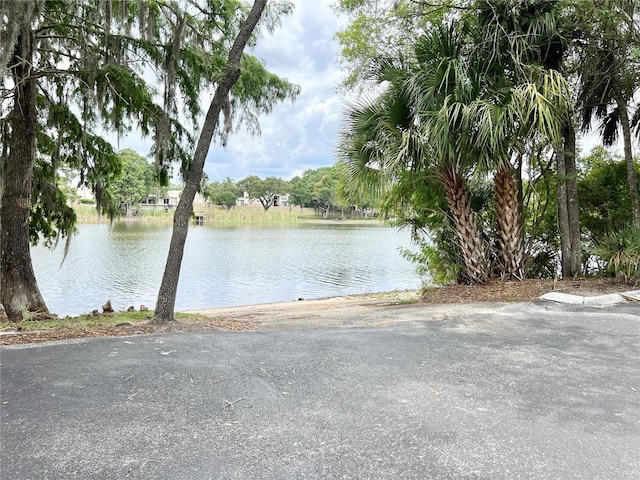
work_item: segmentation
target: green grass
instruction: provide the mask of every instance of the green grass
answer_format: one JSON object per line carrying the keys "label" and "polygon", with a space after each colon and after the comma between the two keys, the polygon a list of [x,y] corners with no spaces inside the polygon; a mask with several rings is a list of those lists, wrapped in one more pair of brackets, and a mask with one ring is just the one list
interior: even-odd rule
{"label": "green grass", "polygon": [[[113,314],[87,314],[74,317],[59,317],[35,314],[26,314],[20,325],[22,331],[53,330],[69,329],[74,330],[83,330],[96,327],[115,325],[122,323],[134,323],[151,319],[154,312],[117,312]],[[5,330],[15,329],[15,324],[1,324],[0,329]]]}
{"label": "green grass", "polygon": [[[207,206],[197,205],[194,212],[198,215],[204,215],[204,224],[244,223],[265,224],[283,223],[314,222],[325,221],[322,216],[318,216],[312,208],[301,209],[297,206],[287,207],[273,207],[265,212],[261,206],[237,206],[230,210],[226,210],[220,207],[208,205]],[[174,209],[165,210],[161,205],[157,210],[146,210],[140,209],[137,214],[131,217],[119,217],[114,221],[131,220],[140,221],[169,222],[173,219]],[[98,216],[95,205],[77,204],[73,206],[79,223],[95,223],[109,221],[104,215]],[[377,219],[370,218],[366,219],[353,219],[346,214],[343,218],[339,211],[331,213],[328,220],[337,220],[367,222],[377,221]]]}
{"label": "green grass", "polygon": [[[103,327],[112,326],[120,324],[133,324],[150,321],[153,317],[154,312],[150,311],[136,312],[117,312],[109,314],[85,314],[77,316],[56,317],[51,315],[32,313],[26,313],[23,320],[20,324],[20,328],[23,332],[47,330],[68,330],[81,331],[97,327]],[[175,313],[176,320],[194,320],[202,317],[202,315],[187,313]],[[15,330],[17,324],[9,323],[0,323],[0,331],[11,331]]]}
{"label": "green grass", "polygon": [[363,294],[362,297],[367,298],[371,298],[379,300],[387,300],[399,305],[410,304],[417,303],[420,299],[420,291],[404,290],[396,290],[394,291],[373,293],[369,294]]}
{"label": "green grass", "polygon": [[204,214],[204,224],[211,223],[294,223],[300,221],[299,209],[295,208],[291,209],[287,208],[272,208],[266,211],[261,208],[251,207],[235,207],[230,210],[226,210],[216,207],[207,206],[209,207],[197,207],[197,214]]}

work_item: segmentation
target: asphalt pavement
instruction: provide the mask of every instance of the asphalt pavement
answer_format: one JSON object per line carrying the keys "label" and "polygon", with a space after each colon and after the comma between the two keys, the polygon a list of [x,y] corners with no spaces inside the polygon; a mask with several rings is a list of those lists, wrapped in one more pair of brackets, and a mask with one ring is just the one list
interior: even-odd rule
{"label": "asphalt pavement", "polygon": [[421,315],[420,305],[374,307],[371,317],[411,311],[416,319],[386,326],[355,326],[238,333],[188,333],[88,339],[22,347],[3,347],[0,351],[0,478],[8,480],[85,479],[540,479],[640,479],[640,304],[630,303],[601,308],[538,302],[502,306],[486,311],[443,316]]}

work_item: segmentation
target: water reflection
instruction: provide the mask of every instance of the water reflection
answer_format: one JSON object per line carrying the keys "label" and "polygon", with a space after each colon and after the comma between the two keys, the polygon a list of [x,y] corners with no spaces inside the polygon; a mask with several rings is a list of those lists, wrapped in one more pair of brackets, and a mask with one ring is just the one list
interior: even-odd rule
{"label": "water reflection", "polygon": [[[350,225],[302,224],[281,226],[202,226],[190,228],[185,251],[176,304],[178,310],[209,307],[284,301],[399,289],[416,288],[421,284],[411,264],[399,255],[398,248],[410,246],[408,233],[375,225],[354,226]],[[107,225],[81,225],[79,235],[74,238],[67,258],[61,266],[62,248],[51,251],[39,246],[33,249],[34,266],[41,290],[50,309],[61,315],[73,315],[92,311],[110,298],[116,310],[143,304],[153,308],[164,268],[172,227],[140,223],[118,223],[111,228]]]}

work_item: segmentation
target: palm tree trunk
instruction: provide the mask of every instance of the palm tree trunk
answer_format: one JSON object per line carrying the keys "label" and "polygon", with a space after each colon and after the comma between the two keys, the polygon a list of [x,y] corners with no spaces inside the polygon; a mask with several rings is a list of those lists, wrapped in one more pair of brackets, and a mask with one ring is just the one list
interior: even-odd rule
{"label": "palm tree trunk", "polygon": [[515,177],[515,170],[510,166],[504,166],[497,172],[494,179],[495,187],[496,240],[497,260],[497,268],[499,276],[504,280],[516,279],[523,280],[525,276],[524,271],[524,228],[520,193]]}
{"label": "palm tree trunk", "polygon": [[477,226],[465,180],[453,163],[439,169],[439,176],[445,189],[447,202],[453,218],[463,262],[463,277],[472,284],[484,284],[489,279],[489,263],[487,259],[485,244],[480,231]]}
{"label": "palm tree trunk", "polygon": [[619,115],[623,133],[624,149],[624,153],[627,169],[628,186],[631,201],[632,213],[632,221],[634,226],[640,228],[640,205],[638,195],[638,185],[635,162],[632,151],[632,139],[630,125],[627,108],[627,103],[621,94],[617,94],[616,98]]}

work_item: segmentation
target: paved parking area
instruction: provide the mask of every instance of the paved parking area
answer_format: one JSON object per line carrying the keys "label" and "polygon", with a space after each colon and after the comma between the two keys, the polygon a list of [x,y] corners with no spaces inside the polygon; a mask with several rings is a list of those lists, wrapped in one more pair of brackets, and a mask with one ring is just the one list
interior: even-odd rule
{"label": "paved parking area", "polygon": [[174,334],[98,339],[1,349],[0,478],[13,479],[312,479],[640,479],[640,307],[636,304],[617,305],[604,309],[536,302],[444,316],[422,315],[419,305],[378,307],[369,315],[382,318],[403,317],[403,322],[386,326],[354,326],[238,333]]}

